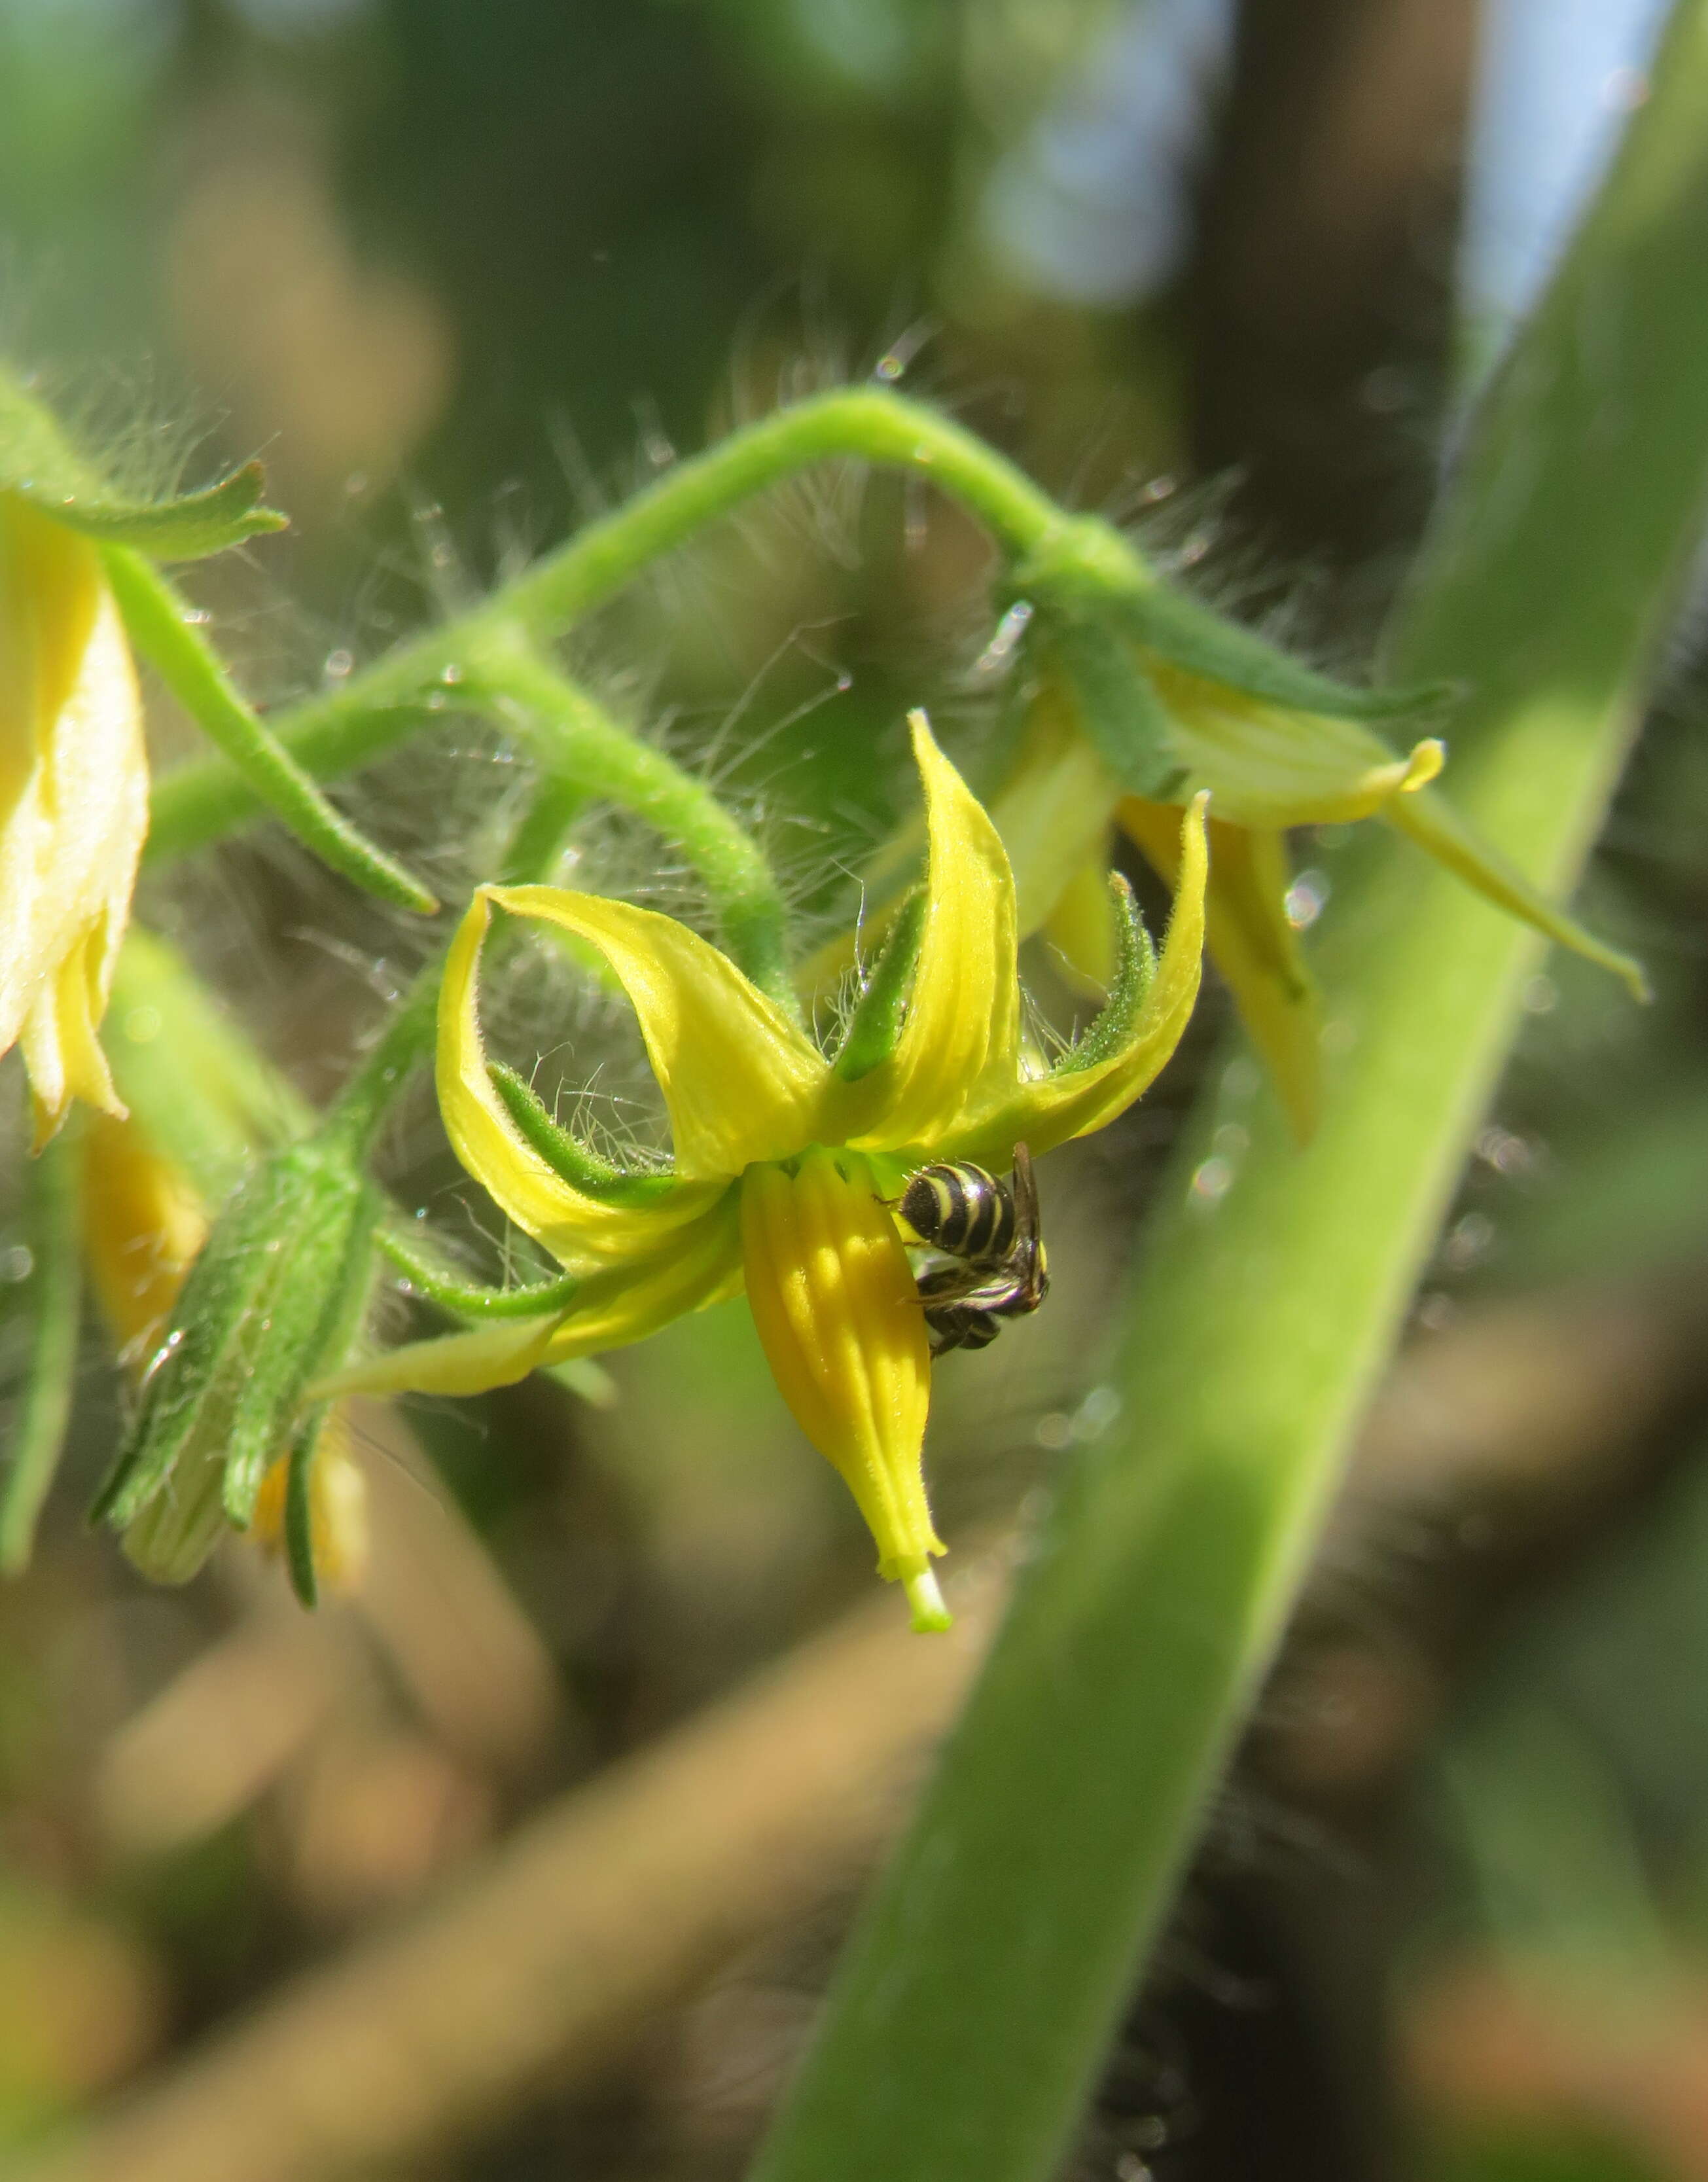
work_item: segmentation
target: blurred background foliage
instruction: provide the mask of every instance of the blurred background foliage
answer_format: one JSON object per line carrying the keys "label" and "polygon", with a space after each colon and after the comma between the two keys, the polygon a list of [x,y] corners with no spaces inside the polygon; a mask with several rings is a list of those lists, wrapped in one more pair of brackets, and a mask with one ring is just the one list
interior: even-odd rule
{"label": "blurred background foliage", "polygon": [[[1621,115],[1641,98],[1653,0],[16,0],[0,11],[0,333],[146,474],[264,452],[288,537],[197,579],[253,687],[277,697],[348,671],[437,604],[476,586],[730,424],[783,396],[871,373],[947,402],[1070,501],[1140,521],[1156,551],[1332,661],[1358,660],[1425,511],[1462,392],[1538,280]],[[1429,2182],[1708,2176],[1708,767],[1699,620],[1682,634],[1592,882],[1589,905],[1645,955],[1659,1005],[1639,1015],[1608,981],[1562,958],[1537,977],[1527,1027],[1308,1600],[1074,2169],[1083,2182],[1415,2175]],[[360,1597],[304,1620],[275,1573],[237,1551],[182,1595],[143,1588],[56,1508],[36,1569],[0,1598],[0,2172],[56,2172],[67,2126],[94,2117],[94,2165],[115,2179],[158,2171],[108,2113],[174,2115],[180,2175],[222,2097],[240,2143],[263,2080],[199,2059],[244,2010],[297,2009],[312,2050],[318,1963],[361,1963],[610,1769],[672,1745],[697,1708],[861,1598],[864,1534],[782,1413],[743,1313],[705,1315],[613,1366],[599,1407],[549,1382],[364,1425],[376,1547]],[[599,619],[579,661],[627,716],[705,765],[761,818],[798,898],[846,903],[841,875],[904,795],[899,717],[926,701],[976,766],[989,712],[977,667],[981,548],[948,508],[894,481],[821,477],[778,495]],[[640,1900],[632,1947],[662,1952],[652,2006],[597,2033],[503,1985],[467,2035],[523,2005],[542,2018],[525,2063],[384,2146],[425,2176],[737,2174],[783,2068],[800,2044],[863,1864],[898,1809],[936,1716],[922,1698],[854,1708],[879,1806],[860,1841],[817,1842],[810,1825],[787,1884]],[[1097,1335],[1114,1271],[1222,1026],[1219,998],[1141,1112],[1050,1166],[1051,1308],[986,1354],[945,1367],[931,1441],[940,1523],[969,1565],[1000,1565],[1004,1526],[1047,1489],[1105,1391],[1093,1382]],[[235,1014],[312,1095],[323,1095],[410,943],[262,830],[158,882],[144,910],[228,995]],[[478,813],[502,795],[509,753],[453,721],[367,783],[365,811],[423,861],[466,868]],[[390,1168],[417,1202],[441,1209],[456,1184],[423,1099],[393,1133]],[[590,827],[586,870],[660,898],[682,889],[650,848]],[[114,1426],[91,1342],[75,1463],[102,1468]],[[263,2118],[247,2174],[367,2172],[373,2147],[267,2166]],[[725,1821],[716,1769],[669,1824],[712,1837]],[[1333,894],[1333,829],[1310,844],[1298,918]],[[884,1653],[879,1696],[942,1672],[904,1642]],[[555,1060],[577,1086],[599,1023],[568,1022]],[[0,1237],[0,1282],[30,1269],[16,1225]],[[0,1360],[16,1365],[17,1315],[0,1319]]]}

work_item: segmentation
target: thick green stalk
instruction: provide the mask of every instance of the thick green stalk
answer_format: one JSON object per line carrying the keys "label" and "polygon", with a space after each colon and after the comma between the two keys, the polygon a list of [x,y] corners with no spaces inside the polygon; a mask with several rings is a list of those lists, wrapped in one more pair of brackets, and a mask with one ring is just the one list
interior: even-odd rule
{"label": "thick green stalk", "polygon": [[[475,611],[423,633],[353,678],[342,688],[293,706],[270,723],[279,740],[305,773],[325,781],[369,764],[434,717],[428,701],[462,701],[464,668],[490,641],[552,640],[699,530],[796,471],[827,460],[850,459],[922,474],[968,507],[1012,559],[1035,550],[1064,522],[1059,508],[1011,463],[949,419],[882,388],[838,389],[775,413],[679,466],[500,590]],[[257,816],[261,801],[229,765],[212,761],[180,767],[156,786],[148,854],[158,861],[185,852]]]}
{"label": "thick green stalk", "polygon": [[[848,1952],[821,2034],[756,2169],[761,2182],[1036,2182],[1053,2172],[1307,1566],[1351,1432],[1383,1365],[1511,1038],[1539,943],[1410,850],[1373,837],[1360,883],[1341,889],[1322,960],[1338,1049],[1319,1134],[1297,1154],[1274,1105],[1210,1108],[1199,1135],[1237,1119],[1252,1139],[1225,1196],[1196,1194],[1183,1165],[1118,1322],[1118,1419],[1066,1481],[1000,1639],[920,1811]],[[1654,80],[1600,203],[1488,396],[1393,636],[1398,668],[1463,678],[1474,693],[1447,778],[1458,805],[1542,884],[1567,885],[1604,811],[1651,657],[1700,523],[1708,477],[1708,285],[1700,277],[1708,227],[1708,0],[1680,0]]]}

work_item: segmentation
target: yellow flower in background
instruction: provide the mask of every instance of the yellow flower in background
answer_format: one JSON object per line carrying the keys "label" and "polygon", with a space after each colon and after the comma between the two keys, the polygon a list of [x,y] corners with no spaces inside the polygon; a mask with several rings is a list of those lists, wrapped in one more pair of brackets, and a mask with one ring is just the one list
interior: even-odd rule
{"label": "yellow flower in background", "polygon": [[[311,1554],[317,1583],[345,1593],[359,1588],[367,1569],[370,1541],[367,1480],[355,1454],[351,1418],[344,1404],[334,1404],[319,1429],[309,1470],[308,1499]],[[252,1515],[249,1536],[270,1556],[285,1553],[290,1463],[288,1453],[275,1459],[264,1476]]]}
{"label": "yellow flower in background", "polygon": [[97,1302],[124,1361],[140,1375],[208,1232],[209,1221],[201,1195],[181,1169],[161,1153],[135,1121],[104,1114],[94,1116],[85,1137],[84,1257]]}
{"label": "yellow flower in background", "polygon": [[1300,1138],[1310,1135],[1320,1094],[1320,1003],[1287,907],[1291,878],[1286,829],[1379,817],[1499,905],[1646,993],[1642,969],[1546,900],[1430,788],[1446,755],[1441,741],[1426,738],[1402,756],[1361,722],[1264,699],[1147,655],[1135,663],[1161,707],[1177,775],[1163,800],[1129,793],[1086,728],[1082,695],[1070,677],[1047,663],[1031,701],[1017,758],[988,809],[1014,860],[1022,936],[1043,932],[1085,983],[1103,983],[1113,953],[1103,887],[1114,826],[1126,833],[1166,883],[1178,878],[1180,806],[1198,792],[1212,795],[1205,942]]}
{"label": "yellow flower in background", "polygon": [[[1176,1047],[1198,992],[1206,862],[1202,805],[1184,814],[1175,910],[1158,960],[1131,912],[1123,922],[1123,961],[1106,1007],[1083,1038],[1047,1072],[1030,1071],[1021,1037],[1014,889],[1009,860],[995,828],[915,713],[913,743],[925,789],[926,885],[897,926],[834,1057],[826,1056],[718,950],[672,918],[616,900],[540,886],[482,889],[451,947],[441,996],[437,1071],[440,1108],[456,1153],[511,1218],[583,1280],[567,1310],[412,1345],[333,1376],[311,1396],[364,1390],[475,1393],[554,1362],[639,1339],[680,1315],[744,1288],[778,1387],[802,1428],[846,1479],[878,1546],[880,1575],[905,1586],[917,1628],[947,1625],[929,1559],[943,1550],[932,1528],[920,1471],[931,1374],[928,1334],[906,1241],[892,1209],[909,1172],[942,1159],[1005,1167],[1022,1141],[1033,1155],[1104,1126],[1141,1094]],[[479,955],[494,907],[553,925],[598,951],[632,1001],[671,1121],[675,1162],[667,1175],[611,1168],[549,1118],[517,1078],[488,1065],[476,1008]]]}
{"label": "yellow flower in background", "polygon": [[[84,1144],[83,1239],[85,1261],[102,1315],[135,1381],[146,1374],[167,1320],[211,1228],[206,1205],[189,1177],[159,1150],[136,1121],[102,1114],[92,1118]],[[335,1405],[322,1425],[309,1475],[309,1511],[316,1577],[338,1589],[352,1589],[360,1583],[368,1551],[367,1483],[354,1454],[347,1414]],[[184,1526],[183,1495],[174,1493],[142,1513],[125,1535],[126,1549],[149,1574],[170,1580],[180,1571],[172,1548]],[[249,1534],[268,1552],[282,1548],[290,1457],[285,1448],[268,1465]],[[204,1553],[185,1553],[182,1574],[193,1573]]]}
{"label": "yellow flower in background", "polygon": [[147,823],[148,778],[140,694],[126,638],[95,546],[14,494],[0,489],[0,1054],[20,1044],[31,1088],[37,1149],[54,1133],[77,1097],[113,1115],[123,1113],[97,1038]]}

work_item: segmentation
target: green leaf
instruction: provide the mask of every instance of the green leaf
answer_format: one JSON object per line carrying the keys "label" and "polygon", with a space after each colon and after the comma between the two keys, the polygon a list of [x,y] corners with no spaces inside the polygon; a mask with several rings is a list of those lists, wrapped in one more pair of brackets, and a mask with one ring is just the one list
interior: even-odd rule
{"label": "green leaf", "polygon": [[24,1305],[33,1313],[30,1346],[21,1396],[13,1421],[0,1483],[0,1572],[15,1576],[28,1567],[41,1512],[58,1468],[73,1403],[81,1308],[81,1148],[75,1121],[30,1163],[26,1174],[26,1232],[33,1265]]}
{"label": "green leaf", "polygon": [[130,548],[153,559],[182,561],[207,557],[258,535],[277,532],[288,525],[285,515],[261,503],[266,479],[261,462],[252,460],[211,487],[158,501],[129,501],[97,489],[64,489],[54,480],[14,479],[6,486],[46,516],[102,544]]}

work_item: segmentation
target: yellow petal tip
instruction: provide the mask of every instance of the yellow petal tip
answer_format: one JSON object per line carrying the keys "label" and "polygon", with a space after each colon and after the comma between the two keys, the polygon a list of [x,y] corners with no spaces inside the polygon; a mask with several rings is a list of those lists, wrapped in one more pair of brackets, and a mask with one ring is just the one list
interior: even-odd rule
{"label": "yellow petal tip", "polygon": [[1425,786],[1439,776],[1445,764],[1446,754],[1445,743],[1440,738],[1429,738],[1419,742],[1411,753],[1405,771],[1397,785],[1397,792],[1410,793]]}
{"label": "yellow petal tip", "polygon": [[946,1605],[937,1577],[927,1564],[911,1572],[903,1572],[900,1580],[909,1602],[912,1630],[917,1633],[944,1632],[953,1625],[953,1618]]}

